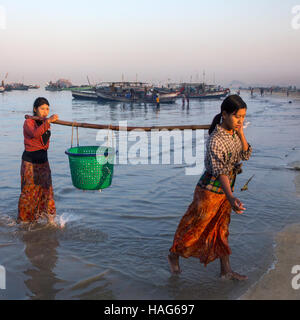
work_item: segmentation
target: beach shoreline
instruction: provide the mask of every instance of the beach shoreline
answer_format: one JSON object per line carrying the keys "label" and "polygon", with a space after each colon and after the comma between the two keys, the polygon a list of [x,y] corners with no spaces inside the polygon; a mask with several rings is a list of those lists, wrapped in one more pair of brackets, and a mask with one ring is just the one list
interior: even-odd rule
{"label": "beach shoreline", "polygon": [[[274,250],[275,260],[266,273],[253,285],[249,288],[247,292],[240,297],[239,300],[299,300],[300,298],[300,224],[293,224],[288,225],[275,235],[274,242],[275,240],[275,246]],[[300,174],[297,174],[294,179],[296,196],[300,198]],[[295,169],[299,167],[299,161],[290,163],[290,166],[294,167]],[[293,268],[296,268],[296,273],[293,273]],[[299,290],[295,285],[299,284]],[[297,279],[297,274],[298,273],[299,277]]]}
{"label": "beach shoreline", "polygon": [[[298,289],[297,284],[300,286],[300,228],[300,224],[294,224],[286,227],[275,236],[275,255],[276,259],[274,263],[264,275],[244,294],[238,300],[300,300],[300,288]],[[296,271],[292,272],[294,267]]]}

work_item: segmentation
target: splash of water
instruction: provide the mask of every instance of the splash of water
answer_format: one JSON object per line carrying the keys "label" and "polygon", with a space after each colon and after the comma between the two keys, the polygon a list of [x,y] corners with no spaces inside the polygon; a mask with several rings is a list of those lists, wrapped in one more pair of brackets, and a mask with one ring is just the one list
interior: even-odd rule
{"label": "splash of water", "polygon": [[0,227],[1,225],[5,226],[12,227],[16,225],[17,224],[15,219],[6,214],[2,214],[1,212],[0,219]]}
{"label": "splash of water", "polygon": [[65,212],[61,215],[57,215],[54,221],[57,226],[62,229],[66,226],[67,223],[80,219],[80,216],[72,214],[72,213]]}

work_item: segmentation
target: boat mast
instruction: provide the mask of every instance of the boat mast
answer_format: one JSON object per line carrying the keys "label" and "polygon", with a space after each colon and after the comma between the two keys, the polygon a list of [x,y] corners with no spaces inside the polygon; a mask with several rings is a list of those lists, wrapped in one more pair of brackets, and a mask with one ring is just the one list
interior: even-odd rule
{"label": "boat mast", "polygon": [[88,75],[87,78],[89,86],[91,86]]}

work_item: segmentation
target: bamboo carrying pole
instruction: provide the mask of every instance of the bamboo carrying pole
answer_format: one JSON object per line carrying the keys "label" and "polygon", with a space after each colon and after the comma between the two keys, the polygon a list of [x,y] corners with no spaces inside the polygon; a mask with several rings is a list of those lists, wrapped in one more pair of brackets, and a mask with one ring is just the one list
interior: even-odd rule
{"label": "bamboo carrying pole", "polygon": [[[112,125],[101,125],[99,124],[81,123],[69,121],[58,120],[54,122],[51,123],[60,125],[86,128],[95,129],[110,129],[116,131],[126,131],[139,130],[143,131],[160,130],[168,130],[166,131],[178,129],[179,130],[208,130],[210,127],[210,125],[189,125],[167,126],[161,126],[139,127],[123,127]],[[25,115],[25,119],[41,120],[45,120],[45,119],[35,116]]]}

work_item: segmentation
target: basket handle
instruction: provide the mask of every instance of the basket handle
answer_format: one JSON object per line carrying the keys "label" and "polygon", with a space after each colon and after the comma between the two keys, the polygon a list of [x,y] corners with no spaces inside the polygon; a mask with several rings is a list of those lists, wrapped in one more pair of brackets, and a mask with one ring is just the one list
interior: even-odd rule
{"label": "basket handle", "polygon": [[[72,122],[72,128],[71,143],[71,149],[73,146],[73,133],[74,127],[76,124],[76,122]],[[76,126],[77,132],[77,147],[79,147],[79,139],[78,126]]]}

